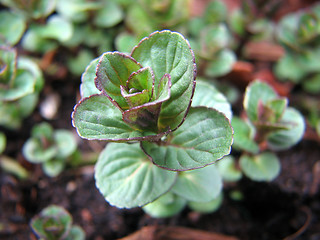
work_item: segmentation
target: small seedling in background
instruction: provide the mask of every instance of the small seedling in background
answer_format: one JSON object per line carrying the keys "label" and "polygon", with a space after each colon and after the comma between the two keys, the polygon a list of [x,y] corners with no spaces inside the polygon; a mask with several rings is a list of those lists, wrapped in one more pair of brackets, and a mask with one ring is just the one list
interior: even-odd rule
{"label": "small seedling in background", "polygon": [[42,123],[37,125],[32,129],[31,138],[27,140],[23,147],[23,153],[26,159],[31,162],[38,164],[42,164],[43,171],[50,177],[54,177],[60,174],[64,169],[67,163],[67,159],[75,152],[77,145],[72,133],[70,131],[61,129],[55,130],[47,123]]}
{"label": "small seedling in background", "polygon": [[85,240],[85,233],[82,228],[76,225],[73,225],[73,220],[71,215],[63,208],[59,206],[55,205],[50,205],[44,209],[36,216],[31,219],[30,225],[32,229],[39,239],[44,240]]}
{"label": "small seedling in background", "polygon": [[5,45],[0,45],[0,58],[1,62],[0,83],[0,125],[10,128],[16,128],[20,127],[22,119],[31,114],[38,101],[38,96],[43,84],[43,80],[42,73],[37,65],[30,59],[20,56],[18,57],[15,49]]}
{"label": "small seedling in background", "polygon": [[[228,118],[222,113],[212,107],[217,107],[231,118],[231,108],[222,94],[209,84],[199,82],[199,89],[194,93],[196,71],[193,53],[188,43],[180,33],[167,31],[155,32],[148,37],[143,39],[133,50],[130,56],[117,52],[106,52],[98,60],[94,60],[88,67],[82,78],[81,92],[85,97],[76,106],[73,113],[73,124],[81,137],[88,139],[104,140],[117,143],[109,143],[100,155],[95,168],[96,185],[109,203],[121,208],[130,208],[144,205],[153,201],[166,193],[170,190],[170,197],[164,197],[164,201],[159,200],[163,207],[168,207],[167,216],[177,212],[170,210],[173,199],[178,199],[179,209],[183,208],[188,201],[199,202],[209,202],[216,198],[221,192],[221,178],[215,166],[204,167],[211,164],[229,153],[233,134]],[[185,173],[181,172],[198,168],[204,168]],[[203,90],[208,98],[203,100]],[[141,142],[132,144],[127,144],[122,142]],[[195,100],[190,107],[193,94]],[[148,206],[149,212],[155,208]]]}
{"label": "small seedling in background", "polygon": [[245,175],[254,180],[261,181],[269,181],[274,179],[280,172],[280,163],[276,155],[272,151],[276,151],[288,149],[297,143],[302,139],[304,133],[305,125],[303,117],[296,109],[287,106],[288,102],[287,98],[279,97],[273,89],[266,83],[259,81],[255,81],[247,87],[244,98],[244,109],[246,113],[247,119],[243,120],[237,117],[232,118],[232,125],[235,131],[234,138],[234,143],[233,147],[238,150],[245,151],[240,158],[240,166]]}
{"label": "small seedling in background", "polygon": [[301,84],[305,91],[315,94],[320,93],[320,64],[319,60],[320,46],[320,4],[316,4],[313,8],[303,11],[287,15],[281,20],[278,26],[277,36],[279,41],[285,48],[285,54],[279,61],[275,67],[275,72],[280,79],[290,81],[296,84]]}

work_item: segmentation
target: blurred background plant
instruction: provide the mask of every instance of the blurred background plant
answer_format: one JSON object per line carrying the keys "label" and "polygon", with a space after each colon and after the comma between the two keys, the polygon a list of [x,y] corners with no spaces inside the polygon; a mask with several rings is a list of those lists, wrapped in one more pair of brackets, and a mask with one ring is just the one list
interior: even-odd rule
{"label": "blurred background plant", "polygon": [[[281,172],[281,160],[277,150],[290,149],[301,139],[311,139],[320,143],[320,65],[319,57],[320,45],[320,4],[316,3],[289,14],[280,11],[286,3],[278,0],[246,0],[232,4],[228,1],[216,0],[210,1],[188,0],[98,0],[94,1],[84,0],[30,0],[0,0],[0,131],[1,169],[22,179],[33,178],[30,173],[33,169],[24,160],[30,158],[22,146],[28,146],[31,142],[38,147],[36,151],[45,152],[53,147],[46,163],[42,163],[44,173],[53,176],[62,173],[67,159],[68,167],[82,165],[86,158],[84,152],[93,152],[86,163],[92,165],[97,157],[95,153],[103,148],[93,142],[88,146],[78,139],[69,149],[71,156],[57,157],[59,142],[55,140],[58,130],[63,128],[72,131],[69,116],[72,110],[63,115],[65,99],[79,100],[80,93],[74,91],[80,85],[80,77],[87,67],[91,69],[83,77],[82,85],[90,82],[94,76],[97,59],[103,52],[110,51],[130,52],[140,39],[157,30],[167,29],[180,32],[189,40],[196,57],[197,67],[197,79],[203,81],[196,88],[216,88],[231,105],[230,110],[225,106],[219,109],[230,118],[235,132],[232,154],[215,164],[215,175],[222,187],[205,203],[182,195],[176,186],[153,205],[148,205],[143,209],[151,215],[160,217],[175,214],[170,208],[177,210],[186,206],[200,212],[209,212],[217,209],[225,195],[223,187],[247,177],[255,181],[273,181]],[[257,100],[259,117],[272,117],[270,132],[261,134],[261,125],[252,117],[246,94],[254,92],[255,84],[259,85],[257,95],[265,100]],[[283,122],[296,122],[295,128],[299,128],[299,132],[291,131],[291,138],[282,139],[284,131],[289,131]],[[19,144],[19,153],[12,152],[16,135],[21,135],[24,142]],[[51,126],[47,126],[38,134],[31,128],[47,120]],[[58,95],[58,88],[74,95],[67,98]],[[233,199],[241,199],[241,193],[235,191]],[[191,172],[181,176],[181,181],[194,173]],[[54,164],[49,164],[56,159],[60,159],[56,168]],[[63,123],[56,116],[67,118]],[[95,93],[87,91],[83,96]],[[201,101],[195,95],[194,102]],[[305,133],[303,133],[303,121],[305,121]],[[24,151],[23,161],[19,156]],[[47,138],[49,145],[42,141]]]}

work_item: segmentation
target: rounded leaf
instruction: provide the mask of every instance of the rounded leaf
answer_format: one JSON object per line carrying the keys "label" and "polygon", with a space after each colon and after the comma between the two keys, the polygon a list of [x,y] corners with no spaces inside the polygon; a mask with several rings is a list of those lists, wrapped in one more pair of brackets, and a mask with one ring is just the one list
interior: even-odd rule
{"label": "rounded leaf", "polygon": [[180,173],[176,182],[171,191],[180,196],[190,201],[201,202],[207,202],[212,200],[216,198],[220,193],[222,189],[222,180],[218,170],[215,165],[211,165],[203,168],[190,171]]}
{"label": "rounded leaf", "polygon": [[201,106],[203,106],[216,109],[225,114],[227,118],[231,120],[232,116],[232,112],[230,103],[227,100],[225,96],[221,93],[211,84],[205,81],[197,80],[197,82],[194,95],[192,101],[192,107]]}
{"label": "rounded leaf", "polygon": [[300,112],[293,108],[289,107],[285,111],[280,122],[281,123],[286,124],[286,126],[290,128],[287,130],[282,130],[276,131],[268,135],[267,140],[269,147],[273,150],[284,150],[289,148],[298,143],[302,138],[304,134],[305,128],[305,124],[304,119]]}
{"label": "rounded leaf", "polygon": [[109,143],[100,155],[95,167],[95,173],[96,185],[104,197],[110,204],[120,208],[130,208],[142,206],[153,201],[169,190],[176,180],[177,173],[164,170],[152,164],[140,148],[138,144],[113,143]]}
{"label": "rounded leaf", "polygon": [[45,174],[50,177],[55,177],[59,175],[64,169],[66,164],[64,160],[60,159],[55,159],[47,161],[42,164],[42,168]]}
{"label": "rounded leaf", "polygon": [[160,197],[160,198],[149,204],[143,207],[143,210],[148,214],[153,217],[158,218],[163,218],[170,217],[177,214],[181,211],[183,210],[187,203],[186,199],[172,193],[173,192],[168,192]]}
{"label": "rounded leaf", "polygon": [[54,140],[57,147],[57,153],[56,157],[59,158],[65,158],[69,156],[76,150],[77,146],[76,140],[75,139],[71,131],[61,129],[54,131]]}
{"label": "rounded leaf", "polygon": [[225,75],[231,71],[234,63],[235,63],[236,59],[236,56],[234,52],[228,49],[224,49],[217,53],[214,60],[210,61],[205,71],[208,76],[213,77],[219,77]]}
{"label": "rounded leaf", "polygon": [[153,133],[145,133],[146,135],[142,132],[133,128],[124,122],[122,118],[122,114],[120,110],[112,104],[108,97],[104,95],[93,95],[83,99],[76,105],[73,114],[72,112],[73,125],[77,130],[78,135],[83,138],[91,140],[104,140],[117,142],[132,141],[140,141],[150,139],[158,139],[166,133],[157,134]]}
{"label": "rounded leaf", "polygon": [[86,68],[81,78],[80,93],[81,97],[84,98],[88,97],[91,95],[98,94],[101,92],[96,88],[94,80],[96,76],[96,70],[99,60],[99,58],[95,58],[97,59],[92,60]]}
{"label": "rounded leaf", "polygon": [[271,100],[277,97],[277,95],[275,91],[266,83],[259,81],[253,81],[246,89],[243,104],[249,119],[252,121],[257,121],[258,119],[258,105],[260,101],[266,105],[267,101]]}
{"label": "rounded leaf", "polygon": [[[196,68],[194,55],[187,40],[179,33],[166,30],[152,33],[149,37],[143,39],[132,51],[131,56],[144,67],[151,67],[154,73],[155,81],[155,86],[158,86],[162,78],[166,74],[170,74],[172,83],[170,99],[163,103],[162,105],[158,122],[158,126],[160,131],[177,128],[183,121],[188,111],[193,93],[194,92]],[[156,96],[159,93],[155,92]]]}
{"label": "rounded leaf", "polygon": [[45,149],[44,149],[39,140],[34,138],[29,138],[26,142],[23,146],[23,147],[22,151],[25,158],[29,161],[33,163],[42,163],[50,160],[57,154],[57,150],[56,146],[51,146]]}
{"label": "rounded leaf", "polygon": [[246,155],[242,155],[240,159],[240,166],[245,175],[251,179],[257,181],[271,181],[277,177],[279,175],[281,166],[277,156],[274,154],[270,152],[266,152],[259,155],[251,156]]}
{"label": "rounded leaf", "polygon": [[217,166],[220,174],[221,174],[223,180],[227,182],[234,182],[240,180],[242,176],[242,173],[240,169],[238,168],[237,167],[236,163],[233,157],[229,155],[225,157],[216,163]]}
{"label": "rounded leaf", "polygon": [[192,209],[194,211],[201,213],[210,213],[214,212],[219,209],[223,201],[223,194],[220,194],[214,199],[208,202],[188,202],[188,207]]}
{"label": "rounded leaf", "polygon": [[6,11],[1,11],[0,14],[0,20],[1,18],[0,27],[0,34],[1,38],[4,38],[12,46],[18,43],[22,36],[26,28],[26,24],[23,18],[19,15],[12,12]]}
{"label": "rounded leaf", "polygon": [[175,171],[184,171],[197,168],[200,168],[213,163],[217,160],[230,153],[231,145],[233,141],[233,131],[227,118],[221,113],[215,110],[204,107],[198,107],[194,108],[191,108],[187,118],[180,128],[173,132],[167,137],[167,141],[164,141],[159,144],[150,142],[142,142],[142,146],[144,150],[151,158],[155,164],[163,168]]}

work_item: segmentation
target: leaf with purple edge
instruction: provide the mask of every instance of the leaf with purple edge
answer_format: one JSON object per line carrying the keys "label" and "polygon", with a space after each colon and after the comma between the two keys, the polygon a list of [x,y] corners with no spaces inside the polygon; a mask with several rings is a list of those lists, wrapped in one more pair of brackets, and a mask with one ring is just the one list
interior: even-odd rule
{"label": "leaf with purple edge", "polygon": [[142,142],[141,145],[147,155],[149,155],[153,162],[160,167],[163,168],[174,171],[184,171],[203,167],[212,163],[226,155],[229,154],[233,140],[233,131],[228,120],[224,114],[212,109],[204,107],[191,108],[185,121],[178,129],[167,136],[167,139],[155,143],[151,142]]}
{"label": "leaf with purple edge", "polygon": [[95,83],[97,88],[101,91],[106,94],[118,104],[121,109],[125,110],[129,108],[128,104],[121,94],[120,86],[126,86],[127,81],[132,73],[138,71],[142,66],[131,57],[126,55],[118,52],[107,52],[102,55],[99,61],[96,71],[96,76]]}
{"label": "leaf with purple edge", "polygon": [[[162,104],[158,122],[159,131],[164,131],[170,129],[174,130],[181,125],[184,120],[189,108],[190,107],[195,85],[195,78],[196,68],[194,55],[187,40],[179,33],[166,30],[159,32],[155,32],[148,37],[143,39],[133,50],[131,54],[132,57],[145,67],[150,66],[154,72],[155,82],[154,86],[159,86],[162,77],[166,74],[170,74],[172,83],[170,99]],[[155,89],[155,95],[157,96],[159,90]]]}
{"label": "leaf with purple edge", "polygon": [[165,74],[161,80],[158,88],[159,90],[155,100],[139,106],[130,109],[123,112],[123,120],[128,123],[136,127],[137,128],[141,128],[150,130],[156,132],[158,131],[158,120],[162,104],[170,98],[171,90],[171,79],[169,74]]}
{"label": "leaf with purple edge", "polygon": [[157,134],[148,132],[147,136],[144,135],[144,132],[140,131],[125,123],[122,119],[122,112],[118,108],[113,105],[107,96],[101,94],[99,95],[93,95],[90,97],[82,99],[75,107],[74,111],[72,114],[73,122],[73,126],[76,127],[79,136],[86,139],[93,140],[103,140],[117,142],[135,141],[148,140],[157,140],[166,133]]}

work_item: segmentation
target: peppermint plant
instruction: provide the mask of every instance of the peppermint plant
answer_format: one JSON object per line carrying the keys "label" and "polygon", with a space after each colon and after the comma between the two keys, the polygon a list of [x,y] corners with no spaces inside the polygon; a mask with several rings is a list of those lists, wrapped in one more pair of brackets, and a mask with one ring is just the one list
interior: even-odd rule
{"label": "peppermint plant", "polygon": [[[300,112],[293,108],[288,106],[288,99],[284,97],[280,97],[268,84],[257,80],[251,83],[247,88],[245,93],[243,105],[247,118],[243,119],[235,116],[232,120],[232,125],[235,131],[233,148],[243,152],[240,158],[239,165],[244,174],[250,178],[257,181],[271,181],[280,173],[280,163],[278,157],[272,152],[288,149],[298,143],[302,138],[304,133],[305,127],[304,119]],[[235,166],[233,162],[230,166]]]}
{"label": "peppermint plant", "polygon": [[[184,176],[184,171],[203,168],[214,163],[229,153],[233,139],[233,132],[229,120],[224,113],[217,110],[210,99],[221,94],[206,85],[201,88],[205,91],[196,91],[196,102],[192,104],[196,83],[196,68],[194,55],[187,40],[179,33],[165,30],[160,32],[154,32],[148,37],[142,39],[129,55],[118,52],[107,52],[97,59],[93,60],[82,76],[81,94],[83,98],[76,105],[72,114],[72,122],[80,137],[90,140],[101,140],[109,142],[101,153],[95,167],[95,174],[96,184],[102,194],[109,203],[120,208],[129,208],[143,206],[155,200],[174,189],[176,194],[181,195],[187,194],[189,199],[196,198],[198,193],[193,191],[196,187],[187,189],[188,178]],[[217,197],[220,185],[216,183],[216,187],[203,188],[199,189],[205,195],[210,195],[202,199],[197,198],[197,202],[207,202]],[[216,174],[208,169],[210,181],[215,182]],[[195,184],[206,185],[206,180],[195,178]],[[221,108],[230,113],[230,106],[222,104]],[[182,177],[187,180],[178,180]]]}
{"label": "peppermint plant", "polygon": [[33,231],[39,239],[44,240],[85,240],[85,233],[81,227],[76,225],[73,225],[73,221],[72,217],[69,212],[62,207],[55,205],[50,205],[44,209],[37,215],[32,218],[30,225]]}
{"label": "peppermint plant", "polygon": [[23,154],[28,161],[32,163],[38,164],[42,164],[42,167],[45,174],[51,177],[54,177],[58,175],[63,171],[66,166],[68,158],[75,152],[77,145],[74,137],[71,132],[67,130],[61,129],[54,130],[50,124],[44,122],[33,127],[30,138],[26,141],[23,147]]}

